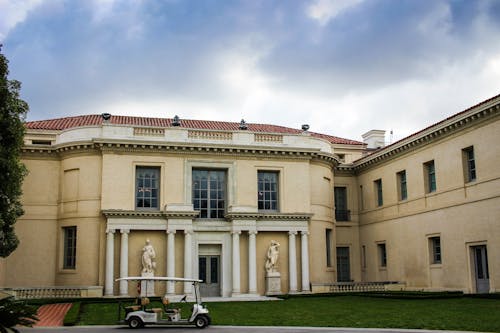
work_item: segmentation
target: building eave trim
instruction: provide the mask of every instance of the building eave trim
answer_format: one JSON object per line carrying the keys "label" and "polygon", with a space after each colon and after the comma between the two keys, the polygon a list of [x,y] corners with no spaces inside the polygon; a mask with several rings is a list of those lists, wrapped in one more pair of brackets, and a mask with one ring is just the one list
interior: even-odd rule
{"label": "building eave trim", "polygon": [[467,128],[500,115],[500,105],[497,99],[494,104],[482,106],[478,109],[473,109],[468,112],[464,113],[431,127],[415,136],[411,136],[394,144],[381,149],[380,150],[358,160],[354,161],[352,165],[338,166],[337,169],[346,171],[350,169],[357,172],[369,167],[382,163],[394,157],[419,148],[453,134],[460,130]]}

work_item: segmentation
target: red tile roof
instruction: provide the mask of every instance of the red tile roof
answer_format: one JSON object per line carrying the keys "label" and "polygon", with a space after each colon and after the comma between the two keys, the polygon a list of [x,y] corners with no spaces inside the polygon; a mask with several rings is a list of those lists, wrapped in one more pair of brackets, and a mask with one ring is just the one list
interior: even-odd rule
{"label": "red tile roof", "polygon": [[[99,115],[84,115],[54,119],[26,122],[26,129],[47,130],[63,130],[77,127],[88,126],[100,126],[103,122],[103,118]],[[112,124],[137,126],[164,127],[172,127],[173,118],[154,118],[112,115],[109,121]],[[180,119],[180,127],[194,129],[223,130],[235,131],[239,130],[239,123],[233,122],[215,121]],[[255,132],[289,134],[301,134],[302,130],[273,125],[246,123],[248,131]],[[309,133],[314,137],[324,139],[334,144],[359,145],[363,145],[362,142],[314,132]]]}

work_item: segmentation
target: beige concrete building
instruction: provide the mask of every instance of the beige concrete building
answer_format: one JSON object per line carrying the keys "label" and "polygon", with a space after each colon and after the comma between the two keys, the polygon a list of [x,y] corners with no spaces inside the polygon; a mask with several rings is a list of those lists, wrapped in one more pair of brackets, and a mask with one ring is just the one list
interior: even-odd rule
{"label": "beige concrete building", "polygon": [[[0,261],[0,286],[7,288],[36,287],[76,288],[83,295],[135,295],[135,286],[114,282],[117,277],[141,275],[144,264],[140,258],[147,241],[154,247],[154,275],[198,277],[204,280],[202,291],[205,295],[231,297],[271,293],[267,282],[266,261],[272,239],[280,244],[277,266],[279,291],[283,293],[318,292],[375,282],[398,282],[398,288],[425,290],[459,290],[470,292],[500,292],[500,148],[500,95],[444,120],[400,141],[384,147],[384,132],[375,130],[366,133],[362,142],[296,129],[270,125],[156,118],[92,115],[28,122],[22,159],[30,172],[24,183],[24,215],[15,226],[22,244],[11,256]],[[156,285],[155,294],[182,294],[191,292],[189,285]]]}

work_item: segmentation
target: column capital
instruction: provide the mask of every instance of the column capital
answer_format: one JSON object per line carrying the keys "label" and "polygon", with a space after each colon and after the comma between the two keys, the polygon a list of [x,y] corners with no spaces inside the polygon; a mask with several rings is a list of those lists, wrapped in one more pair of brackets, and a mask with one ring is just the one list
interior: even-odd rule
{"label": "column capital", "polygon": [[194,233],[194,231],[192,230],[184,230],[184,234],[187,235],[193,235]]}
{"label": "column capital", "polygon": [[231,234],[234,235],[236,234],[239,235],[241,234],[241,230],[234,230],[236,231],[231,231]]}
{"label": "column capital", "polygon": [[166,232],[168,234],[176,234],[176,230],[174,229],[167,229]]}
{"label": "column capital", "polygon": [[303,236],[307,236],[311,234],[310,233],[309,231],[301,231],[301,233]]}
{"label": "column capital", "polygon": [[119,231],[123,234],[129,234],[130,233],[130,229],[122,229]]}
{"label": "column capital", "polygon": [[297,231],[289,231],[288,234],[291,235],[297,235]]}
{"label": "column capital", "polygon": [[248,233],[250,235],[254,235],[258,234],[258,231],[256,230],[249,230]]}
{"label": "column capital", "polygon": [[114,229],[107,229],[106,232],[107,234],[111,233],[109,234],[114,234],[116,230]]}

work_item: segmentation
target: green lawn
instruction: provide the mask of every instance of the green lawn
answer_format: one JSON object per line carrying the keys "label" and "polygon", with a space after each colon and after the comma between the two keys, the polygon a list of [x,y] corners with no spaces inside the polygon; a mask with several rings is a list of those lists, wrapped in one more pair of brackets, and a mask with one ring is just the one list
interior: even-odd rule
{"label": "green lawn", "polygon": [[[342,327],[387,328],[403,328],[500,332],[500,299],[485,299],[464,297],[444,299],[401,299],[354,296],[332,296],[330,297],[312,297],[292,298],[280,301],[260,302],[228,302],[206,303],[211,315],[213,325],[282,326],[319,326]],[[103,303],[83,304],[82,303],[79,325],[108,324],[115,324],[117,319],[117,303]],[[183,314],[189,313],[189,306],[184,304]]]}

